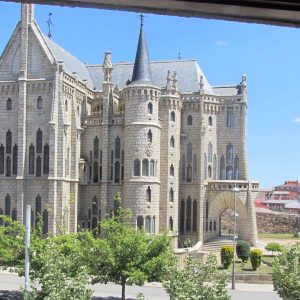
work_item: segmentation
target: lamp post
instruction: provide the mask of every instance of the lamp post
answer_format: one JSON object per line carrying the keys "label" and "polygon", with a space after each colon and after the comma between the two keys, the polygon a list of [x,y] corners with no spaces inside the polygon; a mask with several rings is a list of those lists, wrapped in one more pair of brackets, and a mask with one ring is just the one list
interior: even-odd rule
{"label": "lamp post", "polygon": [[232,273],[232,290],[235,290],[235,266],[236,248],[236,221],[237,217],[236,208],[236,194],[240,191],[238,187],[235,186],[231,191],[233,192],[234,196],[234,222],[233,239],[233,247],[234,251],[233,256]]}

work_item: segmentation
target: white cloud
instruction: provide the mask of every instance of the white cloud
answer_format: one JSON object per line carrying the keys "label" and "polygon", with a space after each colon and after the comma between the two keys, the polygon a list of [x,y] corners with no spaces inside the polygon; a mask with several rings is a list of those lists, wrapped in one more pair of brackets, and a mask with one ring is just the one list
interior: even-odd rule
{"label": "white cloud", "polygon": [[300,117],[298,117],[294,119],[295,124],[296,123],[300,123]]}
{"label": "white cloud", "polygon": [[228,44],[226,41],[222,40],[217,40],[216,42],[215,40],[215,45],[222,47],[226,47]]}

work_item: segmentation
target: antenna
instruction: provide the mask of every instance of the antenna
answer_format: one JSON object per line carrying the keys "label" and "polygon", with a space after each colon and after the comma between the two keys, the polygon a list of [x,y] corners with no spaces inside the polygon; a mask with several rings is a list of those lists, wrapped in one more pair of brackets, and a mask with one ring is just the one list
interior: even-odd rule
{"label": "antenna", "polygon": [[49,17],[47,21],[46,21],[48,25],[49,33],[48,31],[48,36],[50,39],[52,35],[51,32],[51,26],[54,26],[51,19],[52,14],[53,13],[49,12]]}

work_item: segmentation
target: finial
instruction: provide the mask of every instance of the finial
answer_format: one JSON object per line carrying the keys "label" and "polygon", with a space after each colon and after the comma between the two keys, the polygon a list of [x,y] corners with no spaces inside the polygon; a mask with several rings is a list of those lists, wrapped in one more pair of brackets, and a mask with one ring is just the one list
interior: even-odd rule
{"label": "finial", "polygon": [[247,76],[245,74],[242,76],[242,80],[241,84],[244,86],[246,86]]}
{"label": "finial", "polygon": [[144,19],[145,17],[142,12],[140,15],[141,22],[141,26],[145,25],[144,24]]}
{"label": "finial", "polygon": [[200,77],[200,83],[199,81],[200,89],[200,94],[203,94],[204,92],[204,79],[202,75]]}
{"label": "finial", "polygon": [[180,51],[178,53],[178,60],[181,60],[182,58]]}
{"label": "finial", "polygon": [[171,74],[170,76],[171,71],[169,70],[168,69],[167,78],[167,84],[170,84],[171,80]]}
{"label": "finial", "polygon": [[177,91],[178,90],[178,86],[177,73],[178,72],[174,71],[173,76],[173,88]]}
{"label": "finial", "polygon": [[54,26],[51,19],[52,14],[53,13],[49,12],[49,17],[47,21],[46,21],[48,25],[49,33],[48,31],[48,36],[50,39],[52,35],[51,32],[51,26]]}

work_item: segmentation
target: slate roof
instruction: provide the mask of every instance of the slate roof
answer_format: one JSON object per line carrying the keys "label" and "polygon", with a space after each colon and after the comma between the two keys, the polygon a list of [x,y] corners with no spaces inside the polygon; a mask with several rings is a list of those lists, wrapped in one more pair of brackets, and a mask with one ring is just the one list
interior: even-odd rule
{"label": "slate roof", "polygon": [[148,50],[145,36],[143,28],[143,23],[141,23],[140,31],[135,61],[133,71],[131,83],[142,83],[142,84],[146,83],[151,84],[152,82],[152,77],[150,67]]}
{"label": "slate roof", "polygon": [[89,72],[85,64],[79,60],[74,56],[57,44],[47,36],[43,34],[43,37],[54,57],[57,62],[59,61],[63,61],[64,62],[64,66],[66,73],[72,75],[73,72],[77,72],[77,77],[81,80],[87,80],[87,84],[89,88],[93,89],[94,85],[89,73]]}
{"label": "slate roof", "polygon": [[211,88],[213,89],[213,90],[216,95],[225,96],[235,96],[239,94],[239,90],[238,86],[215,86]]}
{"label": "slate roof", "polygon": [[[196,60],[192,59],[190,60],[159,61],[150,62],[150,66],[152,75],[152,80],[153,84],[161,88],[166,86],[166,81],[168,69],[172,74],[175,70],[177,73],[178,85],[180,93],[187,93],[198,92],[200,87],[199,86],[200,76],[202,75],[204,79],[204,92],[210,94],[215,94],[198,64]],[[126,81],[131,79],[133,70],[133,63],[128,63],[117,63],[113,65],[112,78],[112,83],[122,89],[126,86]],[[88,65],[87,68],[88,69],[96,90],[101,90],[102,86],[103,76],[102,65]]]}

